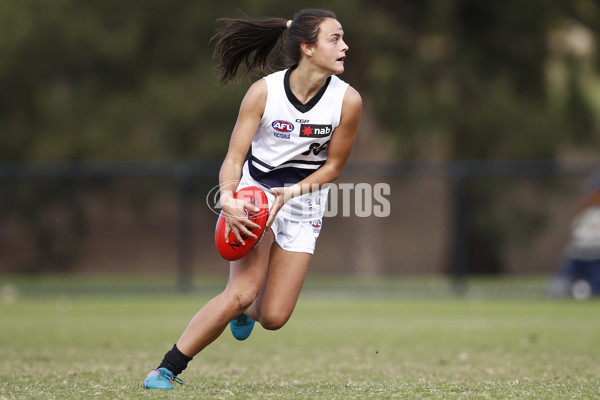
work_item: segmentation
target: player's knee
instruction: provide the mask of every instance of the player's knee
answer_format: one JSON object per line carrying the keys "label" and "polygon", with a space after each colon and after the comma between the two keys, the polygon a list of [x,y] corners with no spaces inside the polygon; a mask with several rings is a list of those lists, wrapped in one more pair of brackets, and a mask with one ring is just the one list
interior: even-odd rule
{"label": "player's knee", "polygon": [[268,314],[260,316],[259,321],[261,325],[264,329],[271,330],[277,330],[283,327],[287,322],[290,316],[281,314]]}
{"label": "player's knee", "polygon": [[254,301],[258,293],[254,291],[250,290],[237,290],[232,292],[230,296],[229,296],[232,307],[237,312],[241,313],[245,311]]}

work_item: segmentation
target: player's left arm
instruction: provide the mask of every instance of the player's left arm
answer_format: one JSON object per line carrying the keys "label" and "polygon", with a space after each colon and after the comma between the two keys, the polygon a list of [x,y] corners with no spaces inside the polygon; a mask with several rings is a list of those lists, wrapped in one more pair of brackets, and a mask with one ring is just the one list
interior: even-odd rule
{"label": "player's left arm", "polygon": [[274,188],[270,191],[275,194],[276,198],[271,208],[267,225],[269,227],[280,208],[291,198],[310,192],[315,186],[319,187],[332,182],[338,178],[342,172],[352,149],[355,139],[362,112],[362,99],[359,93],[351,87],[348,88],[343,99],[340,123],[333,132],[329,143],[327,160],[323,166],[303,180],[292,186],[283,188]]}

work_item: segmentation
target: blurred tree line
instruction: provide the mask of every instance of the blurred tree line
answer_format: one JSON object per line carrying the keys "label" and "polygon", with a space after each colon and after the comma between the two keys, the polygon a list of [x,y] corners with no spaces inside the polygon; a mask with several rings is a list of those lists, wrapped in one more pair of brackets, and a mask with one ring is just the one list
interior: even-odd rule
{"label": "blurred tree line", "polygon": [[[363,94],[368,111],[382,133],[395,139],[397,156],[428,158],[553,158],[565,150],[597,148],[600,140],[600,86],[597,36],[600,25],[600,2],[596,0],[545,0],[486,2],[475,0],[355,0],[319,2],[319,6],[333,9],[343,23],[350,48],[345,78]],[[53,1],[4,1],[0,5],[0,124],[2,135],[0,161],[119,159],[181,159],[223,155],[240,101],[251,80],[227,87],[218,87],[209,40],[219,25],[218,18],[239,16],[239,9],[251,16],[291,16],[302,7],[316,6],[308,2],[289,4],[271,0],[206,2],[197,0]]]}
{"label": "blurred tree line", "polygon": [[[242,77],[237,85],[218,86],[210,39],[219,25],[218,18],[239,16],[240,10],[250,16],[276,16],[290,18],[302,8],[319,7],[333,9],[342,23],[350,49],[343,78],[360,91],[365,102],[365,117],[373,121],[377,131],[359,134],[381,135],[394,144],[394,157],[444,160],[461,159],[550,159],[574,155],[597,156],[600,142],[600,83],[599,64],[600,0],[507,0],[498,2],[475,0],[347,0],[284,2],[272,0],[233,1],[155,0],[86,1],[70,0],[0,1],[0,162],[87,160],[135,160],[219,158],[224,155],[242,96],[254,77]],[[473,206],[473,238],[483,250],[497,239],[488,219],[480,224],[476,213],[486,213],[494,191],[476,190],[466,196]]]}

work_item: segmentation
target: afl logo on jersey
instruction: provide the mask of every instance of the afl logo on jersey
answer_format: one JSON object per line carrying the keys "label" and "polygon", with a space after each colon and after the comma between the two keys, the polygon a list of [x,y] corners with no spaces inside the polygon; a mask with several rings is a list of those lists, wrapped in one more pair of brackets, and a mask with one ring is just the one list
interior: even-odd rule
{"label": "afl logo on jersey", "polygon": [[281,120],[277,120],[273,122],[272,121],[272,126],[277,132],[284,133],[289,133],[293,131],[295,126],[291,123],[287,121]]}

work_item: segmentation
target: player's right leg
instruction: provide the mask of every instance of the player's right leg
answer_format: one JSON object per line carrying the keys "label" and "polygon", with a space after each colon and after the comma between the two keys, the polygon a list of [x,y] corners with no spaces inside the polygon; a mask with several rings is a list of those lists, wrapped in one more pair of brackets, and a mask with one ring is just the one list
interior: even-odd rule
{"label": "player's right leg", "polygon": [[175,378],[187,367],[187,363],[198,353],[220,336],[229,323],[245,311],[254,301],[264,284],[266,278],[270,248],[273,241],[273,235],[269,230],[256,248],[242,259],[230,263],[230,276],[225,290],[210,301],[194,316],[176,344],[165,356],[160,365],[149,373],[144,384],[144,388],[171,389],[172,385],[167,374],[161,373],[161,368],[167,369]]}

